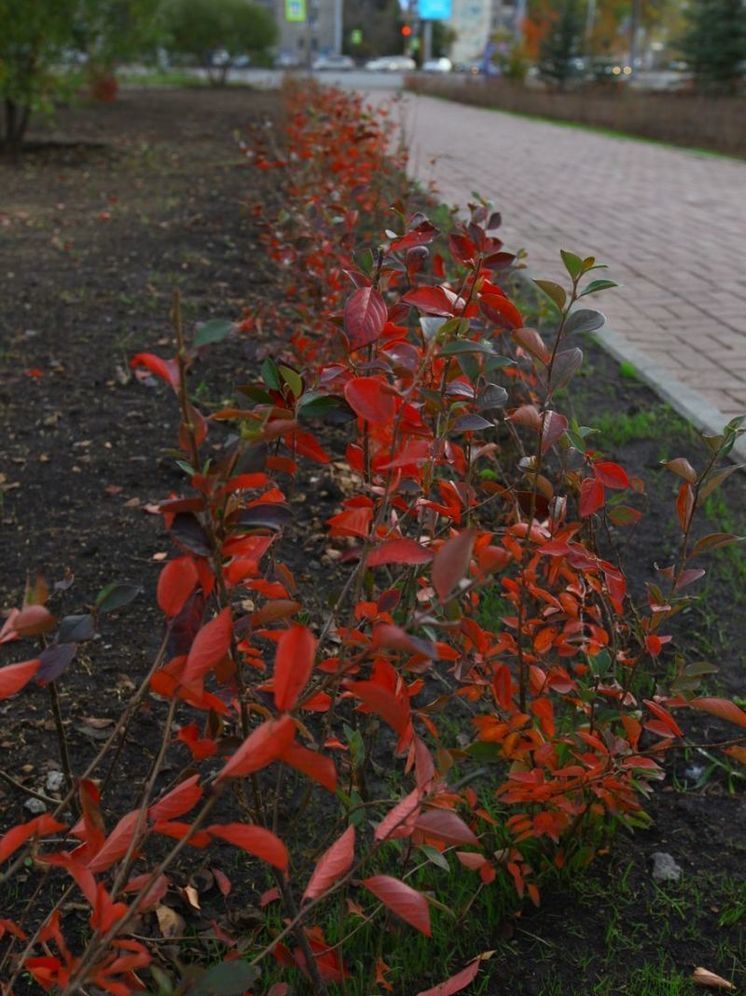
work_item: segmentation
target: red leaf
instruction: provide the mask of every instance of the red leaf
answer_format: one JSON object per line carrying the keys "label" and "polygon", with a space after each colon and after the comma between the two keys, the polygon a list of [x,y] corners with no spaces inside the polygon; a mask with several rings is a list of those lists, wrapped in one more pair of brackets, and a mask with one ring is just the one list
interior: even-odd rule
{"label": "red leaf", "polygon": [[546,453],[563,436],[567,429],[568,425],[568,421],[565,416],[551,410],[546,410],[542,416],[541,452]]}
{"label": "red leaf", "polygon": [[475,538],[475,531],[467,529],[448,539],[435,556],[432,571],[432,583],[442,603],[459,582],[466,576],[470,562]]}
{"label": "red leaf", "polygon": [[232,884],[229,878],[220,869],[213,867],[212,872],[221,895],[226,899],[232,890]]}
{"label": "red leaf", "polygon": [[55,617],[42,604],[31,604],[20,610],[13,609],[0,630],[0,644],[20,638],[39,635],[53,629],[56,623]]}
{"label": "red leaf", "polygon": [[414,228],[408,231],[405,235],[395,239],[390,243],[389,250],[391,252],[406,250],[414,247],[428,244],[434,240],[440,232],[429,220],[426,219]]}
{"label": "red leaf", "polygon": [[421,991],[417,996],[450,996],[461,991],[473,981],[479,971],[481,960],[478,958],[467,966],[461,971],[444,982],[425,991]]}
{"label": "red leaf", "polygon": [[43,814],[23,824],[13,827],[0,839],[0,865],[31,837],[55,833],[66,828],[65,825],[55,820],[48,814]]}
{"label": "red leaf", "polygon": [[174,390],[178,390],[180,380],[179,369],[176,359],[165,360],[155,354],[145,353],[138,353],[130,359],[130,368],[145,367],[154,375],[168,383]]}
{"label": "red leaf", "polygon": [[520,328],[524,324],[522,315],[513,303],[507,298],[497,294],[483,294],[480,298],[480,304],[484,313],[488,318],[501,326],[511,329]]}
{"label": "red leaf", "polygon": [[168,821],[183,815],[191,810],[197,803],[203,795],[203,788],[198,784],[200,776],[197,774],[185,780],[151,806],[149,810],[149,818],[154,821]]}
{"label": "red leaf", "polygon": [[350,380],[345,386],[344,393],[348,403],[358,416],[373,424],[384,424],[390,422],[394,417],[396,410],[395,398],[384,381],[375,377],[358,377]]}
{"label": "red leaf", "polygon": [[690,463],[686,458],[676,458],[671,460],[662,462],[664,466],[675,474],[691,484],[695,483],[697,479],[697,473]]}
{"label": "red leaf", "polygon": [[385,542],[370,552],[366,563],[368,567],[375,567],[393,563],[398,564],[414,565],[426,563],[433,559],[433,553],[413,540],[404,538]]}
{"label": "red leaf", "polygon": [[644,702],[650,711],[664,726],[668,730],[670,735],[674,736],[683,737],[683,732],[674,719],[670,712],[654,701],[645,699]]}
{"label": "red leaf", "polygon": [[283,871],[287,870],[289,863],[289,858],[286,846],[274,833],[260,826],[249,825],[236,822],[224,825],[212,825],[206,828],[208,833],[225,841],[265,861]]}
{"label": "red leaf", "polygon": [[367,706],[369,710],[380,716],[396,732],[401,735],[405,730],[409,721],[410,713],[409,706],[398,699],[395,694],[376,682],[372,681],[347,682],[346,687]]}
{"label": "red leaf", "polygon": [[316,898],[324,893],[350,870],[354,859],[355,837],[355,828],[351,825],[343,833],[324,853],[317,863],[310,880],[303,894],[304,899]]}
{"label": "red leaf", "polygon": [[709,713],[727,721],[746,728],[746,712],[733,702],[725,699],[709,697],[704,697],[691,700],[688,704],[692,707]]}
{"label": "red leaf", "polygon": [[581,484],[579,509],[581,517],[588,517],[604,505],[605,495],[604,485],[600,479],[594,477],[584,479]]}
{"label": "red leaf", "polygon": [[181,679],[183,685],[196,691],[201,691],[201,684],[205,674],[221,662],[228,652],[231,644],[232,629],[231,608],[225,608],[214,618],[200,629],[190,649]]}
{"label": "red leaf", "polygon": [[133,839],[139,818],[139,810],[134,810],[122,817],[116,825],[94,857],[87,864],[88,869],[95,874],[106,870],[122,858],[127,852]]}
{"label": "red leaf", "polygon": [[289,715],[285,714],[279,720],[268,720],[253,731],[228,761],[218,776],[218,780],[228,777],[240,777],[262,769],[274,761],[289,747],[295,736],[295,723]]}
{"label": "red leaf", "polygon": [[330,757],[296,744],[292,744],[280,754],[280,760],[306,775],[331,792],[335,792],[337,785],[337,773],[335,764]]}
{"label": "red leaf", "polygon": [[290,711],[295,705],[300,693],[306,685],[310,677],[315,657],[316,641],[310,630],[300,625],[295,625],[282,633],[277,645],[274,678],[274,696],[277,709],[281,711]]}
{"label": "red leaf", "polygon": [[427,936],[431,936],[430,917],[428,903],[423,895],[404,883],[392,877],[385,875],[377,875],[362,881],[362,885],[366,888],[381,902],[389,909],[406,922]]}
{"label": "red leaf", "polygon": [[414,828],[415,823],[420,813],[420,793],[418,789],[414,789],[391,810],[376,828],[374,838],[378,841],[410,836]]}
{"label": "red leaf", "polygon": [[602,481],[605,487],[613,489],[625,489],[630,487],[630,480],[625,470],[619,465],[613,462],[607,461],[594,462],[593,469],[594,475]]}
{"label": "red leaf", "polygon": [[430,837],[438,838],[448,844],[479,846],[479,840],[459,816],[453,812],[448,810],[431,809],[422,813],[416,820],[415,829]]}
{"label": "red leaf", "polygon": [[676,506],[679,523],[682,531],[686,532],[690,522],[694,507],[694,493],[691,485],[687,483],[683,483],[680,488],[677,499]]}
{"label": "red leaf", "polygon": [[159,577],[157,588],[157,599],[159,607],[168,617],[174,617],[178,615],[198,583],[198,573],[192,557],[184,556],[172,560],[165,565]]}
{"label": "red leaf", "polygon": [[35,659],[8,665],[0,670],[0,700],[8,698],[22,689],[38,671],[41,663],[40,659]]}
{"label": "red leaf", "polygon": [[523,327],[525,328],[517,328],[512,334],[513,340],[519,344],[526,351],[546,365],[552,355],[540,334],[535,329]]}
{"label": "red leaf", "polygon": [[413,306],[425,314],[443,317],[450,317],[454,315],[453,303],[443,288],[439,286],[433,287],[420,287],[407,292],[402,298],[402,302]]}
{"label": "red leaf", "polygon": [[383,297],[379,291],[372,287],[361,287],[354,291],[352,295],[347,299],[344,310],[344,326],[352,351],[356,350],[377,340],[380,336],[387,319],[387,308]]}

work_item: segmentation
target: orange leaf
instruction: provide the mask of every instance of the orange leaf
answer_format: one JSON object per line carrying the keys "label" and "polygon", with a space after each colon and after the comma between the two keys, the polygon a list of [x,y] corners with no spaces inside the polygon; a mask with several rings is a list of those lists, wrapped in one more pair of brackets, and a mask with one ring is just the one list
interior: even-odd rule
{"label": "orange leaf", "polygon": [[461,991],[473,981],[479,970],[482,958],[478,958],[465,967],[463,970],[442,983],[425,991],[421,991],[417,996],[450,996]]}
{"label": "orange leaf", "polygon": [[709,697],[702,697],[690,701],[689,705],[694,708],[707,712],[722,719],[740,726],[746,727],[746,712],[731,701],[725,699]]}
{"label": "orange leaf", "polygon": [[0,700],[8,698],[20,691],[31,679],[38,670],[41,664],[39,658],[9,665],[0,670]]}

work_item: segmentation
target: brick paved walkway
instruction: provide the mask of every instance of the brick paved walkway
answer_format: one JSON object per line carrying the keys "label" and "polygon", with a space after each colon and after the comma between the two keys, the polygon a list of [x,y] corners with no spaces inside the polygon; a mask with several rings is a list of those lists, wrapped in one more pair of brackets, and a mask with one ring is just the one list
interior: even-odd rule
{"label": "brick paved walkway", "polygon": [[[492,201],[503,217],[503,237],[508,248],[526,247],[532,274],[556,279],[562,273],[558,250],[565,248],[609,264],[608,276],[624,286],[595,298],[621,348],[638,358],[641,351],[669,383],[669,398],[683,383],[728,418],[746,411],[746,163],[569,128],[428,98],[406,96],[403,117],[414,175],[424,181],[434,180],[445,203],[464,205],[473,191]],[[691,391],[679,391],[692,400]]]}

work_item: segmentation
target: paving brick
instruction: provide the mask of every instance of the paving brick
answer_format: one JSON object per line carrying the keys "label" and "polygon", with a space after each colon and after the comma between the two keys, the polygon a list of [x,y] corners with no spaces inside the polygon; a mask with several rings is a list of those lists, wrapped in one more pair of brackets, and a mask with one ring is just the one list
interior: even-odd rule
{"label": "paving brick", "polygon": [[504,219],[504,240],[510,248],[526,247],[529,264],[534,274],[556,279],[562,275],[559,248],[593,255],[610,266],[608,276],[625,286],[593,300],[608,317],[610,329],[663,368],[673,372],[725,414],[746,403],[746,281],[740,268],[746,249],[746,162],[697,156],[683,150],[620,140],[599,134],[434,100],[407,96],[404,114],[413,163],[421,181],[435,181],[445,202],[465,204],[474,189],[494,200]]}

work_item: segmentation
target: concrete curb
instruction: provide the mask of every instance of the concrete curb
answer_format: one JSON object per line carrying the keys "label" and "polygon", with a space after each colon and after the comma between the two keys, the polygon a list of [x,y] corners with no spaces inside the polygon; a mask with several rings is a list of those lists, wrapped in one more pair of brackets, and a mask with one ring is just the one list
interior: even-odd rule
{"label": "concrete curb", "polygon": [[[629,362],[634,366],[637,376],[677,412],[697,429],[708,433],[719,434],[730,419],[690,387],[677,380],[669,373],[651,361],[645,353],[606,325],[594,337],[595,341],[617,360]],[[740,436],[730,454],[734,462],[746,462],[746,436]]]}

